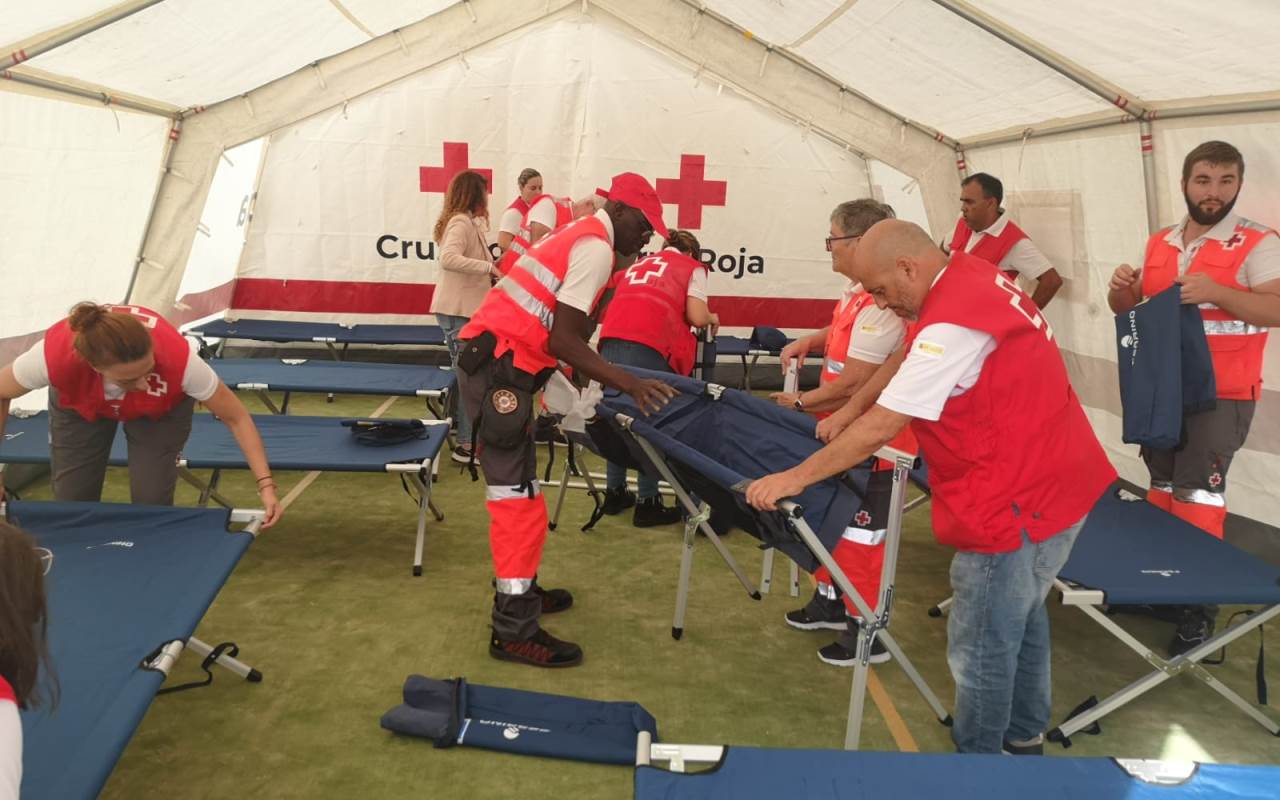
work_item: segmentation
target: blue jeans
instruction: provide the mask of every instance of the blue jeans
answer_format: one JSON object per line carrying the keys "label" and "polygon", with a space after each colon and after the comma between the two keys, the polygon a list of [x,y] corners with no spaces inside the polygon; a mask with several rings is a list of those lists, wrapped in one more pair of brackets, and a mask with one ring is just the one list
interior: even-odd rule
{"label": "blue jeans", "polygon": [[[457,363],[459,350],[458,341],[458,334],[468,321],[468,317],[440,314],[436,314],[436,319],[443,332],[450,357],[450,362],[456,377],[458,372]],[[457,398],[458,393],[456,389],[450,393],[450,412],[456,421],[457,443],[461,446],[470,446],[472,439],[471,423]]]}
{"label": "blue jeans", "polygon": [[954,556],[950,570],[954,601],[948,619],[948,662],[957,686],[952,737],[959,753],[1000,753],[1005,740],[1030,740],[1044,732],[1051,714],[1049,619],[1045,601],[1054,580],[1065,562],[1087,517],[1037,545],[1023,535],[1023,546],[1016,551],[992,554],[960,551]]}
{"label": "blue jeans", "polygon": [[[599,351],[602,358],[611,363],[670,373],[674,372],[660,353],[646,345],[622,339],[605,339],[600,342]],[[619,491],[626,488],[627,468],[610,462],[606,466],[606,487],[610,490]],[[659,495],[658,481],[641,471],[637,475],[638,498],[643,499],[655,498]]]}

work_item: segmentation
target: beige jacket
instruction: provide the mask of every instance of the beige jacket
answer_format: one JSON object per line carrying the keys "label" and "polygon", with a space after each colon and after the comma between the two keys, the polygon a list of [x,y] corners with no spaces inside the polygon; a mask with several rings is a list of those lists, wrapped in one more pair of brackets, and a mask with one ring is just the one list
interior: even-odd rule
{"label": "beige jacket", "polygon": [[487,241],[480,227],[482,220],[460,213],[453,216],[447,223],[438,252],[440,269],[429,312],[466,317],[471,317],[491,286],[490,278],[493,262],[487,246]]}

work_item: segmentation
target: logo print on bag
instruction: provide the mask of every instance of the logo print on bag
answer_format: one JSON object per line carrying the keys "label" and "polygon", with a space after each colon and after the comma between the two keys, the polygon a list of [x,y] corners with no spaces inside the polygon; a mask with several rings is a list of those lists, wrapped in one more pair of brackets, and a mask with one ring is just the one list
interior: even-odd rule
{"label": "logo print on bag", "polygon": [[871,515],[864,509],[856,513],[854,520],[855,524],[859,527],[866,528],[871,522]]}
{"label": "logo print on bag", "polygon": [[519,406],[519,401],[517,396],[509,390],[503,389],[495,392],[492,397],[492,404],[496,412],[503,415],[511,414],[518,410]]}
{"label": "logo print on bag", "polygon": [[503,729],[503,737],[508,740],[516,740],[520,735],[520,731],[515,725],[509,725]]}

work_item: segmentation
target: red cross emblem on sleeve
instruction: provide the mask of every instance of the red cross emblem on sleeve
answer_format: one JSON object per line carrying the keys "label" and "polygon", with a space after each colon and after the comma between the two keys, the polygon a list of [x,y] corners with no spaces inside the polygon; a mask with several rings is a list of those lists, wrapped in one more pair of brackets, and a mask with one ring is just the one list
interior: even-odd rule
{"label": "red cross emblem on sleeve", "polygon": [[658,178],[654,187],[663,203],[677,205],[678,212],[677,227],[684,229],[700,229],[702,225],[702,211],[704,206],[726,206],[727,181],[705,180],[706,155],[698,154],[681,154],[679,179]]}
{"label": "red cross emblem on sleeve", "polygon": [[634,265],[626,271],[627,280],[632,285],[643,285],[649,283],[651,279],[656,279],[662,276],[669,265],[667,261],[660,256],[655,256]]}
{"label": "red cross emblem on sleeve", "polygon": [[420,193],[445,193],[451,180],[459,173],[469,169],[483,176],[490,191],[492,190],[492,170],[469,166],[469,143],[443,142],[443,166],[420,166]]}
{"label": "red cross emblem on sleeve", "polygon": [[866,528],[870,524],[872,519],[870,513],[863,509],[857,512],[854,519],[855,525],[862,528]]}

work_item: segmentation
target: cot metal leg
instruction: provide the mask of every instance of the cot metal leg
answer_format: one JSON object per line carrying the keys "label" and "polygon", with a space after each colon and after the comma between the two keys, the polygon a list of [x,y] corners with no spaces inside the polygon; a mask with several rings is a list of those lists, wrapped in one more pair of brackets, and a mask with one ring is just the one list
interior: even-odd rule
{"label": "cot metal leg", "polygon": [[[224,653],[218,656],[214,663],[223,667],[251,682],[261,682],[263,676],[259,671],[244,663]],[[214,648],[198,638],[192,637],[187,642],[186,648],[202,659],[210,654]]]}
{"label": "cot metal leg", "polygon": [[[562,510],[565,497],[568,487],[571,469],[571,459],[566,458],[563,467],[562,474],[558,483],[558,490],[555,502],[553,515],[548,527],[553,531],[557,528]],[[576,447],[571,441],[570,447]]]}
{"label": "cot metal leg", "polygon": [[198,501],[199,506],[207,506],[210,499],[227,508],[234,508],[236,505],[216,490],[216,486],[221,470],[214,470],[211,480],[208,484],[185,467],[178,467],[178,477],[202,492]]}
{"label": "cot metal leg", "polygon": [[[255,390],[255,393],[261,401],[273,415],[284,415],[287,411],[275,405],[267,390]],[[287,408],[288,393],[285,394],[285,404]]]}
{"label": "cot metal leg", "polygon": [[672,629],[672,637],[677,640],[682,638],[688,598],[694,547],[698,524],[695,517],[690,517],[684,527],[684,536],[674,619]]}
{"label": "cot metal leg", "polygon": [[790,575],[789,594],[792,597],[799,597],[799,571],[798,566],[794,561],[790,561],[789,571]]}
{"label": "cot metal leg", "polygon": [[769,594],[772,582],[773,567],[775,548],[765,548],[762,560],[762,573],[758,592],[763,595]]}
{"label": "cot metal leg", "polygon": [[[1273,735],[1280,735],[1280,725],[1220,681],[1198,662],[1219,649],[1242,637],[1280,614],[1280,604],[1267,607],[1249,617],[1246,621],[1223,632],[1180,656],[1166,660],[1134,637],[1094,606],[1080,605],[1080,609],[1141,656],[1156,669],[1085,711],[1068,719],[1047,734],[1049,739],[1070,747],[1070,736],[1091,726],[1098,720],[1157,686],[1185,672],[1205,683]],[[1069,590],[1066,585],[1057,580],[1058,589]]]}
{"label": "cot metal leg", "polygon": [[953,602],[953,597],[948,597],[929,609],[927,613],[930,617],[939,618],[947,611]]}

